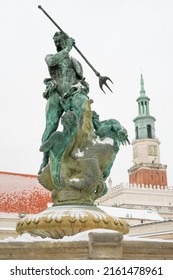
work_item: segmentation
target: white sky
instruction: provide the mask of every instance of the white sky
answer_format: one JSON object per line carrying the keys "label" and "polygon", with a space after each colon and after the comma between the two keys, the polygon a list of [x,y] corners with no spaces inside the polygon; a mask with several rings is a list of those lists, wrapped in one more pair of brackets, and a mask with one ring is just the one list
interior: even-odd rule
{"label": "white sky", "polygon": [[[40,4],[46,10],[68,35],[74,38],[77,46],[100,73],[110,77],[114,82],[114,93],[107,91],[106,95],[101,91],[98,85],[98,79],[75,50],[70,53],[83,64],[84,75],[90,84],[90,96],[94,101],[93,108],[100,116],[101,120],[112,118],[118,119],[128,131],[130,142],[135,137],[133,120],[138,114],[136,99],[139,95],[140,87],[140,75],[142,70],[144,78],[146,94],[150,99],[150,114],[156,117],[156,135],[160,141],[161,163],[168,165],[168,185],[173,185],[172,131],[173,123],[171,115],[172,107],[172,92],[173,40],[173,0],[167,0],[72,0],[65,0],[61,1],[55,0],[42,0],[38,1],[32,0],[1,0],[0,19],[1,52],[0,75],[1,79],[0,88],[0,170],[20,173],[37,174],[42,158],[39,148],[45,124],[44,112],[46,100],[41,97],[44,90],[43,79],[49,77],[47,67],[44,58],[47,53],[56,53],[52,38],[57,29],[36,6]],[[128,181],[128,170],[132,165],[132,146],[122,146],[114,163],[111,174],[113,185]]]}

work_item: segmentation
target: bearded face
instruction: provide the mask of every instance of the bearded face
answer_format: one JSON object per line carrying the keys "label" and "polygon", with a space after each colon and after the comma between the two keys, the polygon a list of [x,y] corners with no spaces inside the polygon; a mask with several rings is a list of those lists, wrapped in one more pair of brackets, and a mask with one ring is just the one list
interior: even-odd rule
{"label": "bearded face", "polygon": [[56,32],[53,38],[57,51],[58,52],[64,49],[66,46],[67,37],[61,32]]}

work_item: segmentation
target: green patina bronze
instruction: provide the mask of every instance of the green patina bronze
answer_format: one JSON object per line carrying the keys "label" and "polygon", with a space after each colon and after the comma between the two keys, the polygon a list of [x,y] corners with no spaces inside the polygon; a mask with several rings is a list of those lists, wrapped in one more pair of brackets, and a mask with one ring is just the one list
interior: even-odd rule
{"label": "green patina bronze", "polygon": [[[42,138],[42,143],[40,149],[43,154],[43,160],[40,166],[38,180],[44,187],[52,192],[52,198],[54,205],[93,205],[95,200],[105,194],[107,190],[106,182],[117,153],[121,144],[129,143],[126,129],[115,119],[100,121],[98,114],[92,111],[91,106],[93,102],[89,97],[89,86],[83,75],[82,65],[76,59],[72,58],[69,54],[74,44],[74,40],[68,37],[62,32],[56,32],[53,38],[57,52],[46,56],[45,60],[51,77],[44,80],[46,87],[43,97],[47,100],[46,109],[46,126]],[[59,129],[59,121],[63,128],[61,132]]]}
{"label": "green patina bronze", "polygon": [[106,181],[121,144],[124,145],[129,142],[126,129],[116,119],[100,120],[99,115],[91,109],[93,101],[89,96],[89,85],[85,79],[81,63],[69,55],[72,48],[76,49],[81,56],[94,72],[99,79],[100,88],[104,93],[103,84],[111,91],[106,82],[110,79],[106,76],[101,76],[76,46],[74,39],[70,38],[54,21],[40,5],[38,6],[60,31],[55,33],[53,38],[56,48],[56,54],[48,54],[45,58],[50,77],[44,79],[45,89],[43,96],[46,100],[46,125],[42,136],[40,150],[43,154],[43,159],[38,174],[38,179],[41,185],[52,193],[53,206],[46,209],[41,213],[28,215],[22,219],[17,223],[16,230],[19,234],[28,233],[45,238],[46,237],[57,239],[76,234],[85,231],[99,228],[118,231],[124,234],[129,232],[127,221],[109,215],[94,204],[95,200],[104,195],[107,191]]}

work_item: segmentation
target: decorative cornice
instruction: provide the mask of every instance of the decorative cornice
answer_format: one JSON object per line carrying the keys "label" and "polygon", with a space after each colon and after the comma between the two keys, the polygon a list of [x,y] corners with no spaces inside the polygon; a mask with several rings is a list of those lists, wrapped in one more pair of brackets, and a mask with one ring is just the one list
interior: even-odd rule
{"label": "decorative cornice", "polygon": [[146,169],[144,168],[149,169],[147,168],[152,169],[167,169],[167,165],[155,163],[138,163],[140,164],[136,164],[129,169],[128,170],[129,173],[142,168],[142,169]]}

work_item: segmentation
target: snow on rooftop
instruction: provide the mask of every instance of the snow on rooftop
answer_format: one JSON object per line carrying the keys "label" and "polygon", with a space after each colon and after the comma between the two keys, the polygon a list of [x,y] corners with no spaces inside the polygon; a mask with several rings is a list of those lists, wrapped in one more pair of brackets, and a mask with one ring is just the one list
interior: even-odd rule
{"label": "snow on rooftop", "polygon": [[11,213],[4,212],[0,212],[0,219],[3,218],[19,218],[19,214],[17,213],[13,213],[9,212]]}
{"label": "snow on rooftop", "polygon": [[[38,182],[37,177],[33,175],[23,175],[22,177],[22,174],[3,174],[1,171],[0,176],[0,188],[1,192],[8,192],[8,193],[21,190],[22,189],[23,191],[23,188],[31,190],[35,187],[36,187],[40,186]],[[41,186],[40,188],[42,188]]]}
{"label": "snow on rooftop", "polygon": [[98,205],[99,208],[104,211],[108,214],[116,217],[123,218],[131,218],[136,219],[149,220],[160,221],[164,221],[164,218],[163,218],[156,212],[150,209],[151,210],[136,209],[120,208],[116,207],[102,206]]}
{"label": "snow on rooftop", "polygon": [[[136,209],[121,208],[115,207],[104,206],[98,205],[98,207],[109,215],[111,215],[115,217],[123,218],[140,219],[147,220],[160,221],[164,221],[165,219],[161,217],[158,213],[151,209],[150,210]],[[0,212],[0,218],[19,218],[18,213],[8,213]]]}
{"label": "snow on rooftop", "polygon": [[14,228],[6,227],[0,227],[0,231],[12,231],[12,232],[16,231],[16,228],[12,227]]}

